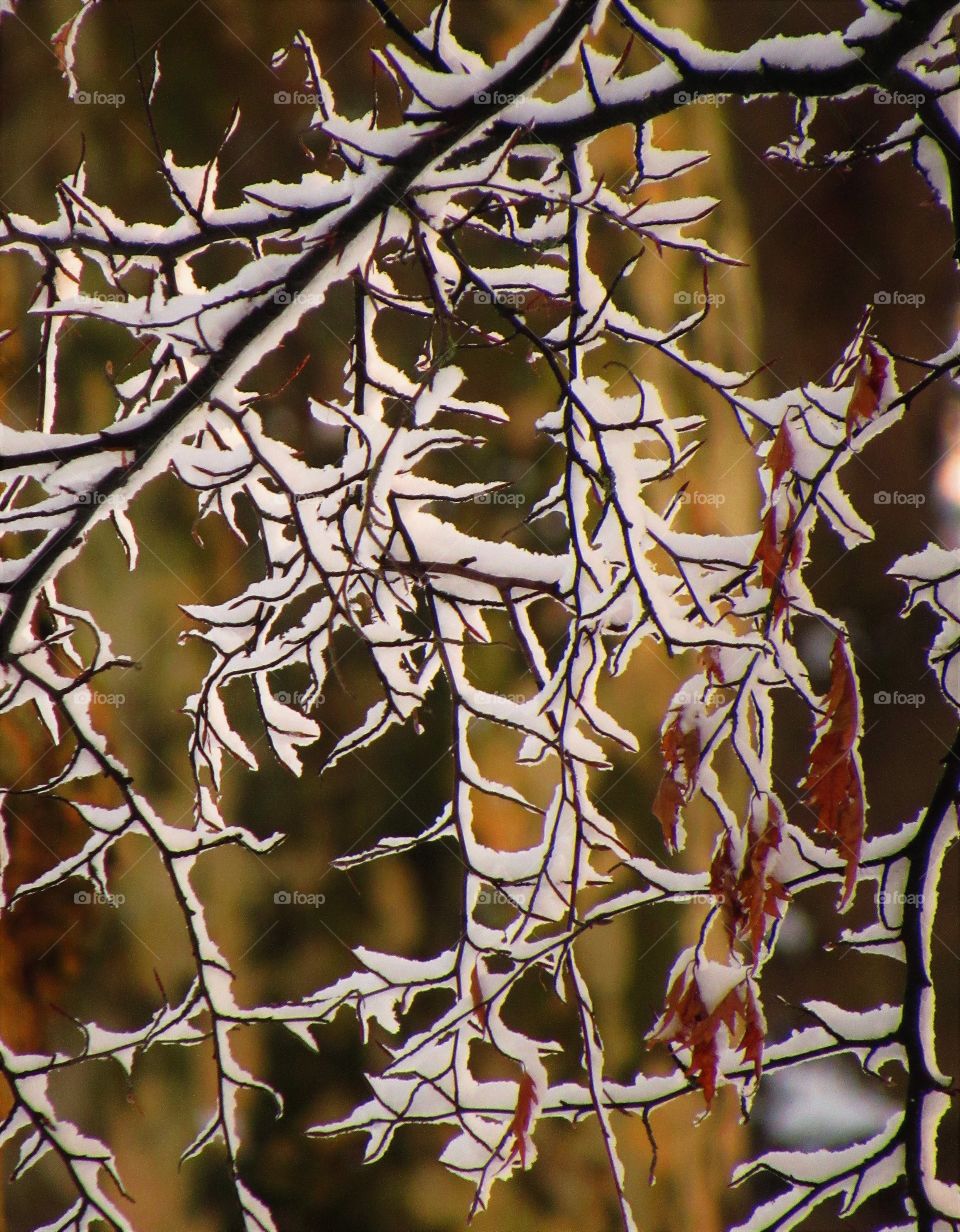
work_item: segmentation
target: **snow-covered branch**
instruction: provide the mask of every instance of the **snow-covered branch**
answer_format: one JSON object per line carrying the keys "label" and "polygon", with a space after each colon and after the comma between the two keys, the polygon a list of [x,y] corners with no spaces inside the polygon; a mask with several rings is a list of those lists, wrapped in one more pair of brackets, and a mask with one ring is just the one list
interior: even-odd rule
{"label": "snow-covered branch", "polygon": [[[35,711],[58,758],[54,769],[0,791],[0,810],[27,793],[70,803],[86,834],[74,853],[19,881],[4,845],[3,910],[70,882],[109,896],[111,851],[132,834],[155,850],[188,938],[195,975],[186,993],[130,1032],[81,1023],[82,1047],[39,1057],[0,1047],[12,1101],[0,1138],[19,1141],[18,1176],[52,1151],[63,1161],[77,1197],[53,1228],[132,1227],[113,1153],[56,1109],[50,1079],[67,1068],[112,1058],[128,1073],[155,1044],[208,1048],[216,1065],[215,1103],[183,1158],[222,1146],[245,1229],[268,1232],[278,1225],[244,1179],[242,1091],[280,1095],[237,1057],[238,1029],[282,1023],[306,1046],[344,1009],[393,1039],[382,1070],[368,1075],[372,1097],[313,1135],[365,1132],[373,1159],[410,1125],[449,1125],[442,1163],[475,1185],[474,1210],[486,1203],[494,1183],[534,1164],[540,1120],[595,1118],[623,1229],[635,1229],[614,1117],[649,1114],[672,1100],[734,1086],[746,1116],[765,1072],[849,1054],[871,1075],[899,1066],[909,1090],[903,1110],[871,1141],[834,1152],[768,1153],[737,1174],[773,1173],[784,1190],[749,1216],[748,1232],[787,1228],[837,1194],[846,1214],[884,1190],[921,1232],[958,1226],[958,1196],[937,1171],[936,1134],[951,1088],[936,1062],[930,946],[942,858],[956,836],[957,748],[929,809],[891,835],[870,837],[860,751],[864,728],[854,636],[812,593],[811,538],[822,524],[851,552],[874,534],[843,488],[844,467],[902,419],[920,390],[958,373],[956,344],[910,389],[866,312],[830,375],[770,398],[748,393],[752,375],[698,359],[690,340],[709,312],[708,271],[737,262],[697,234],[715,200],[645,189],[680,181],[701,156],[656,146],[649,122],[701,93],[831,100],[908,81],[922,97],[912,120],[877,149],[911,152],[949,210],[956,198],[958,136],[940,101],[959,87],[951,3],[871,4],[848,28],[721,53],[653,23],[631,0],[566,0],[497,65],[455,40],[446,3],[420,31],[374,0],[392,43],[378,58],[404,105],[395,125],[342,113],[306,33],[276,59],[300,63],[317,96],[313,127],[328,139],[339,168],[294,182],[248,185],[243,206],[217,206],[218,165],[162,164],[176,222],[127,222],[89,196],[83,167],[59,188],[55,222],[0,215],[0,250],[29,255],[37,266],[43,405],[35,428],[0,427],[0,714]],[[295,776],[322,733],[320,714],[342,634],[363,648],[379,694],[332,750],[324,768],[357,755],[398,724],[417,731],[433,696],[449,700],[451,795],[439,815],[336,862],[341,871],[448,838],[462,861],[461,925],[456,943],[426,960],[355,947],[356,970],[298,1000],[247,1006],[194,876],[198,861],[221,846],[266,856],[278,842],[231,823],[222,788],[228,766],[260,764],[234,713],[234,685],[247,683],[272,754]],[[130,513],[147,486],[167,473],[195,495],[198,513],[259,544],[263,567],[226,599],[187,607],[210,662],[185,704],[194,804],[190,826],[165,821],[95,723],[94,684],[123,659],[95,618],[62,599],[63,576],[99,523],[110,521],[134,570],[140,543]],[[678,953],[648,1043],[673,1060],[673,1071],[610,1081],[582,938],[618,918],[694,903],[705,908],[699,940]],[[823,884],[835,887],[839,912],[873,891],[871,924],[840,937],[849,950],[906,962],[904,1004],[854,1012],[820,999],[797,1009],[804,1026],[769,1040],[762,983],[793,902]],[[636,345],[654,353],[734,418],[755,462],[760,510],[749,533],[694,533],[681,519],[690,461],[709,433],[704,408],[675,409],[669,389],[622,363]],[[599,803],[605,773],[640,744],[609,693],[645,650],[683,668],[660,730],[662,781],[645,810],[660,823],[664,856],[638,853],[631,832]],[[350,293],[354,322],[338,397],[310,397],[299,409],[324,446],[322,462],[271,433],[262,414],[262,365],[342,287]],[[522,354],[550,403],[534,425],[550,471],[525,519],[508,528],[488,518],[509,483],[482,478],[485,449],[510,449],[511,397],[480,399],[467,353]],[[60,328],[77,320],[108,322],[142,347],[130,376],[113,381],[114,418],[97,430],[64,432],[58,385]],[[947,699],[960,708],[960,559],[934,546],[895,569],[944,619],[932,653]],[[703,303],[660,330],[641,318],[628,279],[648,249],[685,252],[703,268]],[[561,1045],[510,1026],[513,992],[529,972],[542,973],[571,1021],[580,1080],[555,1077]],[[802,706],[816,730],[804,777],[789,792],[776,771],[782,697]],[[617,183],[596,171],[591,140],[624,122],[637,128],[635,166]],[[505,695],[476,670],[476,651],[506,637],[523,670],[518,692]],[[538,840],[515,851],[492,843],[483,816],[506,802],[536,822]],[[798,647],[798,622],[814,622],[830,636],[829,684],[817,690]],[[606,31],[649,48],[661,63],[634,75],[595,44]],[[710,866],[680,873],[672,860],[693,825],[709,824]],[[214,286],[200,281],[195,261],[226,245],[239,260]],[[814,165],[803,110],[780,155]],[[602,277],[598,250],[613,232],[625,248],[618,274]],[[579,71],[578,85],[557,102],[543,89],[561,69]],[[488,756],[490,730],[517,752],[509,775]],[[428,992],[433,1021],[412,1031],[405,1012]],[[489,1048],[512,1076],[485,1079],[475,1059]],[[418,344],[401,360],[394,344],[399,321]]]}

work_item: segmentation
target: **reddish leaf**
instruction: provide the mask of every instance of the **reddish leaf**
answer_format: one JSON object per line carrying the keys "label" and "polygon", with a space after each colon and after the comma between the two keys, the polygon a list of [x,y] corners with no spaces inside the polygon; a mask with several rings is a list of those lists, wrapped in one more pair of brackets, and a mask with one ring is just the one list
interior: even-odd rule
{"label": "reddish leaf", "polygon": [[715,1030],[711,1030],[712,1020],[708,1016],[692,1034],[690,1045],[693,1052],[688,1070],[689,1075],[701,1086],[707,1106],[711,1106],[716,1090],[716,1081],[719,1064],[719,1048]]}
{"label": "reddish leaf", "polygon": [[716,1031],[720,1024],[708,1012],[702,998],[693,967],[688,967],[677,976],[667,995],[663,1028],[653,1036],[651,1042],[662,1041],[676,1042],[679,1046],[691,1048],[692,1055],[688,1073],[702,1087],[707,1105],[711,1104],[715,1093],[719,1054]]}
{"label": "reddish leaf", "polygon": [[766,1023],[752,984],[749,979],[743,984],[743,1013],[745,1025],[738,1047],[745,1061],[753,1061],[755,1076],[758,1082],[761,1075]]}
{"label": "reddish leaf", "polygon": [[775,507],[771,506],[765,515],[762,523],[760,539],[752,561],[761,564],[761,584],[766,588],[772,588],[777,582],[782,562],[782,553],[779,548],[780,537],[777,532]]}
{"label": "reddish leaf", "polygon": [[700,659],[702,667],[708,680],[718,687],[726,684],[718,649],[709,645],[701,653]]}
{"label": "reddish leaf", "polygon": [[521,1076],[518,1092],[518,1100],[509,1131],[514,1140],[509,1157],[518,1152],[522,1168],[526,1166],[526,1157],[530,1123],[536,1100],[536,1090],[533,1078],[524,1070]]}
{"label": "reddish leaf", "polygon": [[795,453],[793,445],[787,426],[785,417],[781,422],[774,440],[766,459],[766,466],[771,470],[771,491],[775,491],[779,487],[787,473],[793,470],[795,462]]}
{"label": "reddish leaf", "polygon": [[778,506],[774,504],[767,511],[762,522],[761,535],[752,562],[761,564],[761,585],[770,590],[773,603],[774,624],[778,622],[788,607],[788,602],[784,589],[784,581],[787,571],[798,567],[802,558],[803,547],[801,538],[789,515],[783,528],[778,527]]}
{"label": "reddish leaf", "polygon": [[696,725],[686,730],[683,726],[684,715],[682,710],[665,729],[661,739],[661,749],[665,770],[653,804],[653,812],[661,824],[665,841],[671,849],[676,850],[680,808],[691,799],[695,786],[696,774],[701,751],[700,734]]}
{"label": "reddish leaf", "polygon": [[732,940],[737,932],[737,921],[736,912],[738,903],[737,888],[737,870],[734,865],[731,835],[728,830],[724,830],[712,862],[710,872],[710,892],[721,904],[724,922]]}
{"label": "reddish leaf", "polygon": [[861,421],[868,422],[874,417],[879,407],[880,398],[890,362],[886,356],[882,354],[870,339],[864,339],[854,381],[853,390],[846,414],[846,435],[848,440]]}
{"label": "reddish leaf", "polygon": [[781,919],[780,904],[790,898],[789,893],[780,881],[769,872],[768,866],[776,856],[782,840],[783,817],[778,803],[771,796],[765,796],[763,804],[752,810],[748,828],[749,841],[737,889],[742,915],[745,922],[744,937],[749,947],[752,958],[756,961],[769,921]]}
{"label": "reddish leaf", "polygon": [[690,1034],[689,1045],[692,1051],[689,1073],[697,1080],[703,1089],[705,1101],[708,1106],[712,1103],[716,1090],[716,1082],[719,1066],[721,1042],[719,1038],[719,1028],[725,1025],[729,1033],[734,1031],[740,1007],[740,988],[733,988],[720,1002],[711,1013],[705,1013],[698,987],[696,1001],[705,1015],[697,1019]]}
{"label": "reddish leaf", "polygon": [[855,750],[859,721],[859,699],[856,680],[843,639],[837,636],[831,656],[831,682],[824,714],[817,725],[822,731],[813,749],[808,774],[801,788],[807,803],[818,816],[818,828],[834,836],[846,865],[846,872],[842,904],[848,901],[855,885],[863,834],[864,816],[864,792]]}
{"label": "reddish leaf", "polygon": [[54,33],[50,41],[51,46],[63,76],[68,78],[73,54],[72,46],[78,35],[81,24],[93,9],[94,3],[84,3],[78,11],[64,22]]}
{"label": "reddish leaf", "polygon": [[470,988],[472,1001],[477,1019],[482,1032],[486,1033],[488,1028],[488,1008],[482,993],[477,966],[473,966],[470,977]]}
{"label": "reddish leaf", "polygon": [[721,1051],[726,1042],[721,1036],[721,1028],[725,1028],[730,1038],[735,1038],[742,1022],[742,1032],[737,1046],[745,1060],[753,1062],[758,1078],[761,1069],[765,1027],[763,1016],[749,980],[743,979],[726,993],[712,1011],[708,1011],[698,982],[696,963],[690,963],[675,979],[668,992],[664,1014],[659,1027],[651,1037],[650,1042],[672,1042],[691,1051],[687,1074],[702,1087],[706,1104],[710,1106],[715,1096]]}
{"label": "reddish leaf", "polygon": [[51,46],[60,68],[62,74],[66,75],[67,67],[67,54],[66,50],[68,42],[78,21],[82,19],[83,11],[81,10],[61,25],[51,38]]}
{"label": "reddish leaf", "polygon": [[652,806],[653,814],[660,822],[665,842],[670,850],[675,850],[677,841],[677,829],[680,811],[686,799],[685,789],[678,784],[668,773],[662,778]]}

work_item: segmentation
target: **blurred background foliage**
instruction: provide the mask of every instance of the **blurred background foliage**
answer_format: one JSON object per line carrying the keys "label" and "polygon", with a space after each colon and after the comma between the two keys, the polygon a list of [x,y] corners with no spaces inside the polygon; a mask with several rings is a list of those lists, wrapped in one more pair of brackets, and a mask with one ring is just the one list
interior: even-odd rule
{"label": "blurred background foliage", "polygon": [[[303,89],[298,55],[275,72],[270,57],[302,28],[312,37],[341,106],[360,115],[377,92],[385,118],[394,104],[369,55],[384,39],[373,8],[359,0],[103,0],[83,27],[77,50],[81,89],[123,96],[117,106],[70,104],[49,40],[77,0],[27,0],[0,27],[0,203],[5,210],[53,218],[55,185],[86,159],[89,194],[127,219],[173,220],[139,81],[158,50],[163,75],[152,113],[159,145],[185,166],[211,158],[238,102],[242,121],[222,152],[219,204],[239,203],[244,185],[297,177],[328,155],[303,106],[275,102],[275,94]],[[953,332],[957,288],[948,223],[905,160],[802,174],[762,156],[789,131],[788,101],[684,107],[656,123],[655,140],[669,147],[710,150],[712,158],[678,184],[647,184],[642,195],[712,193],[722,204],[702,226],[713,243],[746,264],[712,269],[709,291],[723,298],[692,342],[697,354],[742,371],[765,365],[753,388],[766,393],[826,377],[878,290],[923,295],[923,305],[879,307],[875,329],[896,354],[928,356],[944,349]],[[357,647],[344,638],[318,715],[326,732],[298,781],[271,760],[251,695],[232,697],[239,728],[263,760],[258,775],[236,766],[227,774],[228,813],[263,835],[280,828],[290,837],[269,859],[224,852],[200,871],[215,933],[241,973],[240,997],[285,1000],[350,970],[354,944],[423,958],[454,942],[459,924],[457,851],[442,843],[344,875],[329,862],[389,834],[410,833],[435,816],[450,787],[446,699],[436,694],[422,734],[401,730],[319,779],[329,748],[363,714],[376,685]],[[851,623],[866,700],[865,768],[873,832],[889,828],[929,799],[953,725],[924,663],[933,624],[922,615],[899,620],[902,591],[884,572],[897,557],[934,539],[955,546],[957,505],[937,478],[956,408],[939,386],[851,466],[854,503],[876,522],[878,539],[850,560],[826,532],[814,542],[819,601]],[[260,567],[260,551],[211,518],[197,525],[193,496],[168,476],[154,482],[132,509],[142,561],[131,575],[112,530],[101,525],[63,583],[68,600],[90,608],[137,667],[102,677],[101,723],[160,812],[185,824],[193,807],[182,707],[206,661],[182,604],[223,601]],[[311,1141],[294,1131],[337,1116],[366,1095],[363,1070],[382,1066],[389,1040],[375,1029],[366,1044],[347,1012],[318,1037],[315,1055],[278,1028],[248,1033],[245,1060],[284,1091],[288,1111],[279,1122],[265,1100],[249,1098],[245,1172],[286,1232],[435,1232],[464,1228],[471,1190],[436,1163],[445,1132],[402,1134],[384,1159],[361,1171],[362,1140]],[[111,873],[122,907],[85,905],[55,891],[24,902],[0,931],[0,1034],[23,1052],[79,1044],[72,1014],[119,1028],[146,1020],[164,994],[177,997],[193,969],[164,878],[147,843],[128,839]],[[698,1096],[656,1114],[657,1186],[648,1187],[651,1147],[641,1121],[623,1118],[617,1126],[639,1222],[647,1232],[720,1232],[750,1196],[726,1187],[731,1166],[758,1145],[869,1131],[886,1098],[852,1069],[768,1079],[749,1126],[728,1090],[705,1121]],[[212,1058],[201,1048],[148,1052],[129,1087],[112,1068],[83,1064],[62,1084],[61,1102],[82,1124],[116,1142],[141,1232],[233,1232],[239,1225],[216,1149],[178,1170],[177,1161],[213,1101]],[[703,908],[631,915],[582,942],[614,1080],[671,1062],[645,1045],[675,952],[697,933]],[[476,1232],[599,1232],[616,1226],[604,1155],[595,1125],[540,1124],[536,1167],[495,1192]],[[765,1002],[773,1035],[802,1022],[795,1007],[804,996],[831,996],[854,1008],[900,997],[900,972],[881,960],[848,962],[826,944],[837,932],[833,897],[812,895],[791,912],[779,956],[765,974]],[[674,413],[704,413],[710,441],[689,467],[691,499],[681,514],[690,530],[748,531],[756,515],[760,489],[730,411],[650,356],[624,347],[617,359],[658,384]],[[312,459],[323,457],[324,438],[303,411],[305,396],[337,396],[352,330],[352,298],[344,286],[255,373],[265,424]],[[640,738],[640,757],[619,756],[597,795],[637,852],[662,846],[650,805],[659,778],[658,727],[673,690],[696,668],[646,650],[611,688],[611,705]],[[542,491],[556,464],[532,426],[553,397],[518,354],[459,355],[476,396],[502,399],[512,418],[473,462],[482,478],[508,478],[525,501]],[[645,10],[715,45],[735,49],[765,35],[841,27],[859,11],[853,1],[661,0]],[[61,430],[91,430],[113,418],[112,382],[139,360],[130,338],[105,323],[70,326],[61,357]],[[24,256],[3,255],[0,275],[0,383],[2,423],[36,425],[38,322],[27,315],[38,272]],[[81,843],[76,816],[49,799],[21,798],[9,816],[14,882]],[[495,60],[551,9],[550,0],[453,0],[457,36]],[[701,272],[681,254],[647,249],[626,288],[658,327],[683,315],[675,293],[702,289]],[[0,1194],[0,1230],[26,1232],[60,1209],[65,1180],[51,1164]],[[942,910],[936,933],[945,1070],[958,1073],[957,912]],[[0,727],[0,775],[23,783],[58,754],[22,715]],[[572,1045],[575,1038],[567,1012],[537,975],[515,998],[515,1023]],[[865,97],[824,113],[817,130],[828,149],[872,129],[876,104]],[[797,785],[812,736],[786,698],[778,713],[784,781]],[[534,841],[530,821],[497,804],[479,815],[488,842],[515,849]],[[512,651],[478,649],[474,668],[487,687],[523,693],[522,671]],[[596,143],[594,155],[613,179],[630,174],[631,133],[617,130]],[[520,774],[509,737],[492,731],[480,753],[492,772],[508,781]],[[711,817],[694,809],[685,866],[703,868],[715,838]],[[516,533],[517,507],[483,505],[472,514],[492,535]],[[624,237],[605,231],[594,258],[611,277],[631,251]],[[829,646],[812,627],[805,648],[814,680],[823,686]],[[876,504],[876,493],[891,489],[925,493],[921,507]],[[914,710],[874,704],[878,691],[925,694]],[[320,907],[275,905],[275,893],[295,890],[324,897]],[[230,253],[197,263],[200,282],[227,276]],[[403,15],[415,26],[432,5],[404,0]],[[626,37],[608,22],[602,45],[619,54]],[[630,67],[654,62],[637,46]],[[794,821],[805,811],[785,787]],[[482,1057],[485,1077],[497,1073],[495,1057]],[[399,352],[420,343],[398,333]],[[956,867],[945,885],[956,904]]]}

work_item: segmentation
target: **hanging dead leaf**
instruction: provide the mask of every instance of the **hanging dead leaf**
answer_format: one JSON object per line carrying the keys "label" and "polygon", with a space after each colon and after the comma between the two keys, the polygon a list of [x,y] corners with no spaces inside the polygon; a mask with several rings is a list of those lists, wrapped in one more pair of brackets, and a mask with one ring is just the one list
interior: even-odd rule
{"label": "hanging dead leaf", "polygon": [[677,849],[677,832],[681,807],[691,798],[696,785],[696,773],[701,752],[700,733],[695,723],[684,726],[684,711],[681,710],[665,729],[661,738],[661,749],[665,770],[653,804],[653,813],[660,822],[666,844],[672,851]]}
{"label": "hanging dead leaf", "polygon": [[510,1126],[510,1134],[514,1140],[509,1158],[518,1153],[521,1167],[526,1167],[527,1152],[529,1141],[529,1130],[534,1107],[536,1103],[536,1087],[533,1079],[525,1069],[519,1083],[517,1105]]}
{"label": "hanging dead leaf", "polygon": [[713,646],[708,646],[701,652],[700,659],[701,665],[708,681],[718,687],[726,683],[724,676],[718,648]]}
{"label": "hanging dead leaf", "polygon": [[803,544],[801,536],[794,524],[792,506],[787,505],[787,517],[783,516],[780,505],[772,504],[763,518],[760,538],[752,562],[761,564],[761,585],[771,591],[774,624],[778,623],[790,605],[785,588],[785,580],[788,572],[799,567],[803,556]]}
{"label": "hanging dead leaf", "polygon": [[732,837],[730,831],[725,829],[720,839],[711,864],[710,875],[710,891],[720,904],[721,916],[731,944],[738,934],[740,927],[740,910],[738,890],[738,872],[734,859]]}
{"label": "hanging dead leaf", "polygon": [[876,415],[889,366],[889,360],[869,338],[865,337],[856,371],[853,390],[846,414],[846,436],[848,440],[853,432],[864,422],[868,422]]}
{"label": "hanging dead leaf", "polygon": [[476,1017],[482,1032],[486,1033],[488,1029],[488,1009],[482,993],[477,966],[473,966],[470,977],[470,985],[471,997]]}
{"label": "hanging dead leaf", "polygon": [[831,656],[831,681],[824,713],[817,725],[822,731],[812,751],[808,774],[801,788],[807,804],[817,814],[818,828],[833,836],[846,866],[842,905],[848,901],[855,886],[864,829],[864,794],[856,747],[859,731],[859,694],[855,675],[844,640],[837,635]]}
{"label": "hanging dead leaf", "polygon": [[781,904],[789,900],[790,895],[784,884],[769,871],[781,845],[783,834],[783,816],[777,801],[765,795],[763,806],[752,810],[748,830],[749,841],[738,886],[740,906],[745,922],[745,936],[752,958],[756,963],[764,935],[770,922],[781,918]]}
{"label": "hanging dead leaf", "polygon": [[54,33],[51,38],[51,47],[56,58],[62,75],[75,89],[74,66],[75,45],[82,23],[100,0],[82,0],[81,6],[75,14],[64,22]]}
{"label": "hanging dead leaf", "polygon": [[747,824],[746,843],[739,863],[734,856],[734,846],[730,832],[726,831],[718,845],[711,867],[710,890],[720,903],[721,915],[731,947],[738,939],[746,945],[753,963],[757,961],[764,936],[771,921],[781,919],[781,904],[789,900],[789,892],[771,870],[782,840],[783,814],[778,802],[772,797],[766,795],[754,801]]}
{"label": "hanging dead leaf", "polygon": [[[761,1071],[765,1022],[749,976],[741,977],[742,969],[730,968],[726,974],[721,964],[693,961],[679,972],[668,991],[664,1013],[647,1043],[670,1042],[691,1051],[690,1061],[686,1068],[689,1077],[701,1087],[707,1107],[711,1105],[715,1095],[722,1052],[739,1033],[737,1048],[746,1060],[753,1062],[758,1078]],[[707,968],[732,977],[732,986],[709,1008],[704,996],[701,980]]]}
{"label": "hanging dead leaf", "polygon": [[766,1022],[752,981],[748,978],[742,986],[742,1013],[744,1021],[744,1030],[738,1046],[745,1061],[753,1062],[755,1078],[759,1081],[762,1071],[762,1065],[766,1028]]}
{"label": "hanging dead leaf", "polygon": [[787,474],[793,470],[795,463],[795,451],[785,418],[781,422],[765,462],[771,473],[771,491],[776,491]]}

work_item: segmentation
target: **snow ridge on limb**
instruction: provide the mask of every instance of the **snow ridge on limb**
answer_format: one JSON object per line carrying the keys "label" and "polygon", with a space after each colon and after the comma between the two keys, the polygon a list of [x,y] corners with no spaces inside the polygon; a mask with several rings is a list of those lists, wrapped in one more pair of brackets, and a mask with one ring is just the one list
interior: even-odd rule
{"label": "snow ridge on limb", "polygon": [[[203,1047],[215,1057],[217,1089],[185,1158],[224,1148],[244,1228],[267,1232],[275,1221],[243,1177],[244,1091],[281,1097],[237,1059],[237,1029],[280,1021],[308,1047],[342,1010],[390,1037],[384,1068],[369,1075],[371,1097],[313,1135],[364,1132],[372,1159],[411,1125],[447,1125],[442,1163],[475,1185],[474,1211],[488,1201],[496,1181],[534,1166],[544,1119],[595,1119],[622,1227],[634,1228],[614,1114],[643,1115],[695,1089],[709,1108],[722,1085],[734,1085],[746,1111],[764,1072],[850,1055],[871,1075],[887,1064],[905,1068],[916,1099],[872,1142],[834,1152],[777,1153],[755,1161],[787,1190],[752,1215],[749,1228],[784,1227],[835,1194],[848,1212],[905,1177],[923,1232],[952,1215],[953,1193],[937,1178],[936,1138],[947,1082],[935,1062],[929,952],[939,866],[956,829],[953,807],[939,808],[882,840],[866,833],[856,652],[844,623],[818,606],[809,588],[810,540],[821,519],[850,551],[873,534],[842,488],[845,463],[898,421],[913,395],[865,317],[830,380],[761,399],[744,391],[748,377],[691,357],[689,341],[707,306],[658,331],[635,312],[627,280],[644,250],[684,249],[707,271],[737,261],[697,235],[713,198],[636,199],[646,183],[677,181],[702,155],[657,149],[647,122],[698,90],[825,97],[871,87],[891,72],[948,87],[946,4],[909,0],[896,12],[875,6],[844,32],[760,42],[746,53],[717,53],[648,20],[631,3],[567,0],[495,66],[458,44],[446,4],[417,32],[376,4],[396,41],[379,60],[409,106],[394,126],[343,114],[306,33],[277,55],[302,58],[316,101],[315,128],[326,136],[344,172],[249,186],[240,207],[218,205],[217,158],[193,167],[165,155],[163,174],[177,218],[170,226],[125,221],[89,196],[82,170],[64,187],[54,222],[3,215],[0,246],[32,255],[43,273],[44,401],[37,431],[0,426],[0,538],[36,534],[0,563],[0,711],[36,713],[63,760],[29,791],[69,796],[86,835],[71,856],[16,884],[7,842],[16,791],[0,795],[4,908],[73,880],[109,896],[113,846],[133,834],[157,851],[191,942],[196,971],[187,993],[130,1032],[83,1023],[83,1047],[51,1057],[0,1056],[15,1102],[0,1135],[19,1141],[19,1175],[53,1151],[64,1161],[77,1197],[53,1227],[125,1226],[110,1149],[57,1113],[47,1079],[68,1065],[113,1059],[130,1075],[153,1044]],[[380,692],[356,727],[341,734],[326,765],[355,756],[400,724],[417,731],[435,690],[450,697],[452,794],[435,819],[337,860],[341,870],[443,838],[463,861],[462,932],[453,948],[419,960],[355,947],[355,970],[296,1001],[241,1005],[236,974],[207,920],[195,868],[222,845],[266,855],[275,843],[231,824],[221,793],[227,767],[272,756],[295,775],[320,736],[338,638],[346,634],[363,649]],[[228,599],[187,609],[210,656],[204,677],[185,700],[195,801],[190,827],[160,818],[98,728],[92,684],[120,659],[91,616],[60,601],[56,580],[98,522],[110,519],[135,569],[138,532],[127,514],[143,488],[166,471],[195,495],[199,519],[221,518],[241,540],[255,528],[263,570]],[[787,1038],[768,1040],[761,983],[792,901],[827,883],[847,906],[860,887],[876,888],[877,915],[844,943],[907,964],[906,1003],[858,1013],[815,999]],[[612,1083],[581,937],[623,914],[694,901],[707,908],[700,942],[678,956],[649,1043],[672,1050],[676,1072]],[[662,781],[649,810],[672,854],[707,806],[718,830],[709,868],[685,874],[633,849],[631,830],[600,805],[604,773],[639,741],[605,698],[639,652],[699,657],[669,705],[661,728]],[[610,342],[651,347],[732,410],[755,454],[762,509],[751,533],[698,535],[678,525],[688,463],[708,432],[705,415],[676,411],[656,384],[604,359]],[[507,485],[468,476],[490,440],[506,440],[513,407],[476,398],[457,348],[522,348],[553,396],[536,429],[563,461],[520,528],[458,517],[466,506],[493,508]],[[354,295],[354,330],[340,394],[305,407],[329,447],[315,464],[267,430],[251,381],[308,312],[324,313],[339,283]],[[115,385],[115,421],[96,433],[59,431],[58,336],[68,320],[111,322],[144,345],[145,367]],[[514,990],[531,971],[554,989],[576,1028],[578,1078],[556,1080],[556,1043],[511,1028]],[[929,550],[899,570],[945,620],[933,656],[956,703],[953,562]],[[773,770],[778,692],[806,706],[812,735],[801,810],[788,808]],[[635,180],[614,184],[596,175],[588,140],[621,120],[638,126]],[[663,62],[633,77],[585,40],[613,11]],[[830,685],[821,697],[808,680],[793,632],[799,616],[818,621],[833,637]],[[507,636],[526,667],[521,691],[507,695],[475,672],[473,650]],[[483,742],[491,727],[518,743],[517,764],[540,767],[546,791],[487,767]],[[483,819],[506,802],[537,822],[538,838],[520,850],[498,847]],[[238,269],[212,288],[198,283],[193,261],[224,243],[243,255]],[[414,362],[399,362],[387,340],[401,315],[423,330]],[[615,277],[602,276],[596,252],[613,226],[632,248]],[[241,732],[235,694],[253,696],[265,738],[261,749]],[[555,68],[574,64],[581,77],[560,102],[539,96]],[[405,1013],[425,992],[445,1008],[414,1032]],[[746,799],[728,790],[719,752],[731,752],[745,773]],[[931,125],[898,134],[896,146],[950,145]],[[118,292],[109,302],[78,293],[88,268]],[[478,1046],[494,1049],[507,1076],[478,1078]],[[800,114],[791,153],[806,158],[813,138],[809,112]],[[94,778],[109,787],[111,804],[90,804],[81,791]],[[77,32],[90,3],[63,30],[72,72]],[[956,369],[956,353],[939,356],[925,383]],[[125,273],[147,275],[137,296],[125,290]]]}

